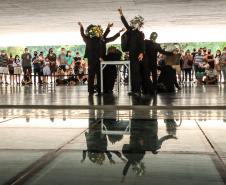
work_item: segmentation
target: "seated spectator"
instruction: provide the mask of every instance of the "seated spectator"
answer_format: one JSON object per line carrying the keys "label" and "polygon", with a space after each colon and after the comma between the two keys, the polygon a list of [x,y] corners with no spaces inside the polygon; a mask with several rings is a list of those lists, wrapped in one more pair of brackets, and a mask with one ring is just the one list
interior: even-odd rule
{"label": "seated spectator", "polygon": [[217,71],[212,68],[212,65],[209,69],[208,71],[207,69],[205,82],[208,84],[217,84],[217,75],[218,75]]}
{"label": "seated spectator", "polygon": [[209,65],[207,59],[205,58],[203,58],[202,61],[203,62],[198,65],[198,70],[196,74],[196,77],[198,81],[197,84],[200,85],[202,84],[203,80],[203,78],[206,74],[206,70],[210,69],[209,68]]}
{"label": "seated spectator", "polygon": [[67,80],[70,85],[75,85],[77,80],[77,78],[75,77],[73,69],[71,68],[69,71],[68,80]]}
{"label": "seated spectator", "polygon": [[65,79],[65,75],[64,77],[65,74],[64,71],[65,70],[60,67],[57,68],[57,73],[56,74],[58,77],[56,80],[57,85],[66,85],[68,80],[69,79]]}
{"label": "seated spectator", "polygon": [[28,70],[24,76],[24,79],[22,81],[22,85],[31,85],[32,84],[32,80],[29,72]]}
{"label": "seated spectator", "polygon": [[76,80],[77,78],[76,83],[79,84],[84,84],[87,80],[87,78],[86,78],[82,68],[80,67],[78,72],[76,74]]}

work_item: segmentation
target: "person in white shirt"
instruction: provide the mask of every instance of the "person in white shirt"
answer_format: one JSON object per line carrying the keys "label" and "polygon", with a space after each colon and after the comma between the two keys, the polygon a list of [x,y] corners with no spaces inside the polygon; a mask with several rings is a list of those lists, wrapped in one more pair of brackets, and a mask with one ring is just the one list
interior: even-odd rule
{"label": "person in white shirt", "polygon": [[210,69],[208,71],[207,69],[205,82],[208,84],[216,84],[217,82],[217,75],[218,75],[217,71],[212,68],[212,66],[208,68]]}
{"label": "person in white shirt", "polygon": [[215,57],[215,69],[217,70],[218,74],[218,81],[221,82],[222,76],[221,72],[220,61],[221,51],[219,50],[217,50]]}
{"label": "person in white shirt", "polygon": [[[18,55],[16,55],[14,61],[13,60],[14,73],[16,81],[16,84],[19,85],[20,83],[20,76],[22,72],[21,68],[22,64]],[[18,78],[19,81],[17,81]]]}

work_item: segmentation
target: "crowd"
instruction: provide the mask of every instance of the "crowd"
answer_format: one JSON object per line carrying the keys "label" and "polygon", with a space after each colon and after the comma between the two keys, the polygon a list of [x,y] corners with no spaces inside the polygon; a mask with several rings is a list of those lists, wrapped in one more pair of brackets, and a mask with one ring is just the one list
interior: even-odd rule
{"label": "crowd", "polygon": [[[211,50],[212,49],[207,49],[206,47],[200,48],[199,49],[193,48],[193,52],[192,53],[189,49],[184,52],[179,44],[179,48],[177,48],[173,49],[173,46],[177,43],[173,44],[172,43],[171,51],[173,50],[177,52],[178,57],[176,58],[177,62],[176,60],[177,67],[173,66],[176,70],[177,72],[178,78],[181,84],[186,83],[189,79],[189,82],[194,82],[198,84],[214,84],[221,83],[223,80],[223,84],[226,84],[226,47],[224,47],[222,52],[218,49],[214,55]],[[170,59],[160,53],[157,60],[159,66],[164,65],[170,63]],[[168,49],[165,45],[162,49],[166,50]]]}
{"label": "crowd", "polygon": [[[54,52],[52,48],[50,48],[47,56],[44,55],[42,50],[39,54],[36,50],[33,55],[33,58],[31,52],[30,54],[27,47],[21,57],[17,55],[13,56],[11,52],[8,57],[4,50],[1,51],[0,60],[0,84],[4,84],[8,85],[7,76],[10,75],[10,85],[18,84],[16,85],[25,84],[48,84],[49,80],[50,83],[63,84],[74,84],[85,83],[88,77],[87,68],[87,64],[84,58],[82,60],[78,51],[75,57],[71,56],[71,52],[69,51],[65,52],[65,48],[61,48],[61,53],[57,56]],[[23,76],[23,79],[20,77]]]}

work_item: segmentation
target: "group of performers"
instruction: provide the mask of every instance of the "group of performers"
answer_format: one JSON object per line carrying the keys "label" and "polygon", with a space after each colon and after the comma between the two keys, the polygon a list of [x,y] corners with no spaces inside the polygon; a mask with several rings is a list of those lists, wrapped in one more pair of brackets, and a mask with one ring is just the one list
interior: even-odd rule
{"label": "group of performers", "polygon": [[[158,88],[165,90],[172,90],[175,84],[178,88],[175,81],[176,77],[176,71],[170,66],[163,66],[158,70],[164,71],[169,70],[169,73],[165,73],[160,79],[161,80],[158,84],[157,77],[157,53],[159,52],[165,55],[172,55],[176,53],[164,51],[156,41],[157,37],[157,33],[153,32],[150,36],[150,40],[145,40],[145,36],[140,30],[144,24],[144,20],[141,16],[137,16],[130,21],[130,26],[123,15],[122,8],[118,9],[121,16],[121,20],[127,30],[126,33],[129,37],[126,41],[122,39],[122,45],[127,45],[129,53],[131,78],[131,84],[132,88],[128,95],[136,96],[140,95],[141,91],[147,94],[152,94],[157,92]],[[89,75],[88,82],[88,89],[89,95],[93,95],[95,91],[94,90],[94,84],[95,74],[97,77],[97,93],[101,95],[100,80],[100,62],[105,61],[117,61],[121,59],[122,53],[121,51],[112,46],[108,50],[106,56],[106,44],[116,40],[125,29],[120,30],[117,34],[109,38],[107,37],[113,24],[109,24],[105,32],[103,32],[102,26],[90,25],[88,26],[85,33],[84,30],[83,25],[79,22],[80,29],[82,38],[86,44],[85,58],[88,58],[88,71]],[[111,92],[113,89],[115,80],[117,75],[115,66],[107,66],[104,71],[104,92]],[[152,74],[152,81],[150,78],[150,71]],[[168,83],[170,78],[172,83]]]}

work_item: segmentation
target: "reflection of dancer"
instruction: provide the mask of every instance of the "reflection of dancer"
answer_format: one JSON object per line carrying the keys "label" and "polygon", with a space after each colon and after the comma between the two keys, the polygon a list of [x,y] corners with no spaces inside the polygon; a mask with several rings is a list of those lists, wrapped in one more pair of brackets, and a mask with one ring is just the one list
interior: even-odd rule
{"label": "reflection of dancer", "polygon": [[[150,151],[154,154],[158,154],[158,150],[161,149],[163,142],[169,139],[176,139],[176,137],[172,135],[167,135],[159,139],[158,136],[158,123],[157,119],[132,119],[131,122],[131,130],[130,143],[123,146],[122,152],[123,154],[128,160],[123,170],[123,175],[121,181],[122,184],[125,180],[125,177],[131,165],[132,167],[133,172],[135,172],[138,176],[142,176],[145,172],[146,167],[145,166],[144,162],[142,162],[143,158],[146,153],[146,151]],[[150,97],[149,99],[142,97],[133,97],[132,99],[133,105],[140,105],[146,102],[146,105],[150,105]],[[150,110],[144,110],[144,114],[148,114],[144,117],[152,116],[150,114]],[[135,109],[132,114],[135,115],[140,114]],[[155,97],[153,101],[153,105],[156,105],[156,102]]]}
{"label": "reflection of dancer", "polygon": [[97,76],[97,89],[98,93],[101,93],[100,84],[100,61],[103,61],[104,56],[105,58],[106,51],[105,46],[106,48],[106,43],[112,42],[120,36],[120,32],[124,31],[122,30],[121,30],[114,36],[110,38],[104,38],[106,37],[101,35],[103,35],[103,31],[101,27],[102,26],[98,26],[92,25],[88,26],[87,31],[86,29],[86,34],[84,34],[84,29],[81,23],[79,22],[81,34],[85,43],[86,43],[86,51],[85,55],[88,59],[88,69],[89,73],[88,84],[88,91],[91,96],[94,92],[94,79],[96,74]]}
{"label": "reflection of dancer", "polygon": [[158,34],[156,32],[152,32],[150,36],[150,40],[145,40],[146,52],[145,52],[147,56],[148,60],[149,70],[150,70],[152,74],[153,83],[155,90],[157,86],[157,53],[160,52],[161,54],[168,55],[173,55],[173,52],[169,52],[162,49],[160,45],[161,44],[156,43],[156,38],[157,40]]}
{"label": "reflection of dancer", "polygon": [[123,23],[130,35],[128,46],[129,46],[130,61],[131,73],[131,78],[132,92],[128,94],[131,95],[138,95],[140,94],[141,86],[141,66],[140,66],[143,59],[144,49],[144,43],[143,34],[139,31],[142,26],[143,26],[144,22],[143,18],[140,16],[136,17],[132,20],[131,21],[131,25],[130,27],[122,13],[122,9],[121,6],[119,10],[118,10],[121,16],[121,19]]}

